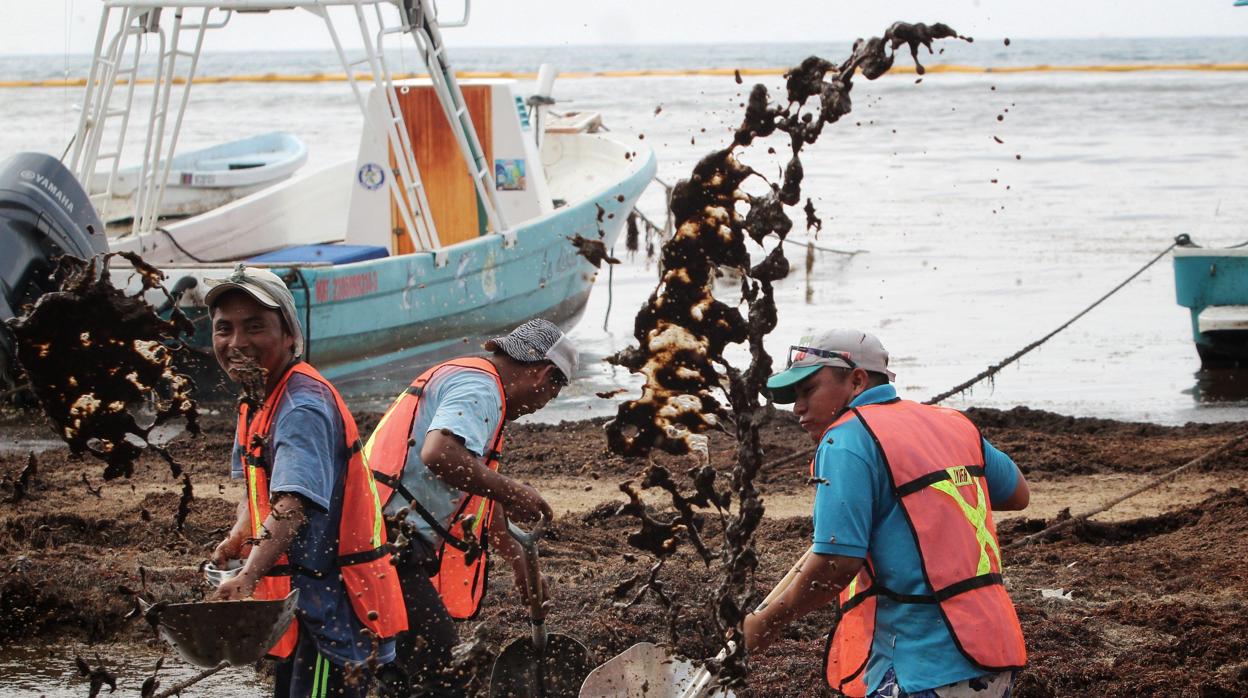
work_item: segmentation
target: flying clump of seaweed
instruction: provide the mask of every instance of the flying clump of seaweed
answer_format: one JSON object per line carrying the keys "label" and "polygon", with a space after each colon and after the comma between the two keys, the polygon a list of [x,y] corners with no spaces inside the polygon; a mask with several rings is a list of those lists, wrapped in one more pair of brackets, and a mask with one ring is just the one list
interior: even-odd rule
{"label": "flying clump of seaweed", "polygon": [[[652,463],[636,485],[632,480],[620,486],[633,500],[623,511],[642,518],[642,530],[630,536],[629,543],[658,557],[633,604],[649,591],[668,608],[673,628],[679,607],[664,591],[659,575],[664,562],[686,537],[708,565],[715,556],[700,538],[694,507],[715,507],[725,519],[725,542],[717,554],[724,566],[724,578],[709,606],[724,656],[709,663],[721,686],[743,685],[746,669],[741,627],[752,592],[753,573],[757,563],[752,537],[763,515],[763,503],[752,483],[761,463],[759,394],[773,368],[762,342],[778,321],[772,285],[789,274],[782,243],[794,225],[784,207],[800,205],[803,174],[800,151],[851,110],[850,93],[857,73],[872,81],[891,69],[899,46],[907,46],[921,76],[925,71],[917,57],[920,45],[931,51],[932,40],[961,37],[948,25],[897,22],[880,37],[856,41],[850,58],[838,65],[813,55],[785,73],[786,100],[778,104],[761,83],[752,88],[732,144],[703,158],[671,192],[670,209],[676,223],[674,235],[662,246],[660,282],[636,317],[634,333],[639,345],[616,354],[609,360],[645,377],[641,396],[620,405],[616,418],[607,426],[609,447],[624,456],[645,456],[656,448],[673,454],[702,453],[701,464],[688,471],[695,491],[685,496],[665,468]],[[738,154],[753,144],[778,132],[787,137],[791,155],[777,183],[739,161]],[[716,487],[717,474],[707,461],[707,432],[728,422],[734,427],[737,444],[736,459],[726,490]],[[712,290],[717,267],[733,269],[741,275],[741,300],[747,312],[716,298]],[[678,516],[665,522],[644,511],[638,488],[659,487],[670,493]],[[747,344],[752,359],[744,370],[733,366],[723,356],[729,344]],[[746,240],[770,249],[759,263],[752,265]],[[747,194],[742,186],[754,176],[766,183],[761,195]],[[808,228],[820,225],[809,198],[805,208]],[[736,498],[736,514],[724,515]]]}
{"label": "flying clump of seaweed", "polygon": [[[70,256],[61,256],[55,273],[60,289],[40,297],[29,311],[8,323],[17,341],[19,361],[45,414],[74,454],[88,452],[105,462],[104,479],[132,475],[135,460],[146,447],[157,452],[168,462],[175,478],[182,475],[181,468],[165,450],[148,440],[153,429],[172,420],[183,419],[192,435],[199,433],[197,405],[192,398],[193,382],[177,370],[170,345],[193,330],[190,321],[174,306],[169,320],[162,319],[143,298],[145,291],[162,288],[163,273],[132,253],[112,253],[86,261]],[[131,296],[111,284],[108,266],[113,257],[120,255],[132,264],[143,288]]]}

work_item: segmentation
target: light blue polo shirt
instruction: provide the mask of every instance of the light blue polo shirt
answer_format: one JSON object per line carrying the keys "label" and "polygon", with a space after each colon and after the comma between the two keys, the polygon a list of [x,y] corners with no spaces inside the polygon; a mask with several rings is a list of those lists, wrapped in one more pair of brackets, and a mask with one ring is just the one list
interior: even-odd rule
{"label": "light blue polo shirt", "polygon": [[[424,387],[410,432],[411,444],[400,481],[445,528],[466,495],[437,477],[421,460],[420,453],[429,432],[444,429],[459,437],[469,452],[482,459],[492,445],[492,440],[501,418],[502,400],[497,383],[493,376],[478,370],[454,366],[447,366],[437,370]],[[427,541],[436,546],[442,541],[426,521],[413,510],[408,517]],[[385,512],[391,516],[407,505],[406,499],[396,493],[387,504]]]}
{"label": "light blue polo shirt", "polygon": [[[860,420],[853,419],[833,429],[823,437],[816,452],[815,473],[823,481],[817,485],[813,515],[814,519],[813,551],[818,554],[865,558],[869,550],[878,583],[902,595],[930,595],[933,591],[924,579],[916,544],[900,504],[892,492],[888,471],[881,452]],[[959,652],[935,604],[901,604],[878,595],[875,633],[867,668],[866,682],[869,691],[879,687],[888,668],[894,668],[901,689],[912,693],[985,675]],[[990,500],[994,506],[1008,499],[1017,485],[1019,471],[1011,459],[985,441],[985,470]],[[869,388],[851,402],[854,407],[885,402],[898,398],[892,384]]]}

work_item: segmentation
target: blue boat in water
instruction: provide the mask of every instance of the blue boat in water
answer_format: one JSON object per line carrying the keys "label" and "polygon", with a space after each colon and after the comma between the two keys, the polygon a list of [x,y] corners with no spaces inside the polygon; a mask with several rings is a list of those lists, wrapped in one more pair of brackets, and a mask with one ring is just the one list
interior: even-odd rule
{"label": "blue boat in water", "polygon": [[[632,142],[626,145],[601,132],[601,116],[592,112],[557,114],[550,96],[555,72],[543,65],[530,96],[517,94],[515,81],[502,79],[458,80],[450,66],[433,4],[375,0],[225,0],[162,13],[157,8],[182,6],[177,1],[117,0],[105,4],[78,131],[68,163],[79,182],[93,181],[90,200],[103,220],[129,220],[127,228],[107,233],[110,251],[134,251],[163,270],[180,306],[195,322],[196,334],[189,343],[194,362],[209,375],[199,377],[201,390],[222,382],[211,355],[204,279],[226,277],[238,262],[267,266],[286,280],[296,299],[311,361],[349,395],[389,395],[425,366],[448,356],[478,350],[481,341],[538,316],[570,328],[583,312],[598,270],[583,253],[611,249],[656,168],[653,152]],[[202,214],[178,220],[163,220],[160,207],[206,31],[221,31],[237,11],[270,12],[274,22],[286,13],[306,11],[323,18],[364,121],[356,157],[316,171],[306,172]],[[159,33],[161,52],[150,80],[152,109],[132,212],[111,211],[128,115],[137,86],[143,35]],[[413,41],[426,63],[428,78],[394,80],[386,63],[386,52],[374,39]],[[351,17],[364,48],[349,55],[339,38],[343,16],[324,9],[335,4],[372,7]],[[126,270],[113,270],[116,284],[134,283]]]}
{"label": "blue boat in water", "polygon": [[1234,368],[1248,366],[1248,247],[1216,249],[1197,247],[1185,236],[1173,253],[1177,304],[1190,309],[1193,338],[1204,369]]}

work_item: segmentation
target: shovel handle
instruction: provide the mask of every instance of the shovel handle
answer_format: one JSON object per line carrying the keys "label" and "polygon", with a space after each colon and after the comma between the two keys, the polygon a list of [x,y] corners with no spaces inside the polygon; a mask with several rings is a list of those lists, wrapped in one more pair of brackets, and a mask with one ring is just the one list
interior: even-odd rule
{"label": "shovel handle", "polygon": [[813,551],[813,547],[807,549],[781,580],[777,584],[762,601],[754,611],[757,612],[762,610],[786,591],[800,572],[801,568],[809,558]]}
{"label": "shovel handle", "polygon": [[509,519],[507,523],[508,532],[522,547],[529,548],[536,554],[536,549],[537,543],[543,536],[547,521],[543,516],[531,530],[526,532],[513,521]]}
{"label": "shovel handle", "polygon": [[544,622],[545,614],[544,598],[541,580],[538,543],[544,532],[547,522],[544,518],[539,520],[532,530],[527,532],[509,520],[507,525],[509,534],[519,544],[524,565],[526,583],[529,590],[529,607],[534,647],[540,655],[544,650],[547,637],[546,627]]}

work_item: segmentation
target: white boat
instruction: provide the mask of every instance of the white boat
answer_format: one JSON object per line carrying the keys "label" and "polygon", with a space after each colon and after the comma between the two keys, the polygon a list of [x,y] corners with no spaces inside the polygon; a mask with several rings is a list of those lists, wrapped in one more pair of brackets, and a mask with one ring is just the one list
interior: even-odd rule
{"label": "white boat", "polygon": [[[68,163],[79,183],[114,164],[123,147],[143,45],[160,47],[134,210],[128,229],[107,235],[109,250],[137,252],[161,269],[197,330],[189,345],[206,371],[214,373],[202,279],[227,276],[237,261],[271,266],[292,288],[307,341],[307,357],[348,394],[388,395],[425,366],[538,316],[570,328],[582,314],[598,271],[572,241],[579,236],[610,249],[657,167],[651,150],[598,133],[601,116],[586,112],[548,128],[554,71],[543,65],[533,97],[525,100],[512,80],[456,80],[432,4],[410,0],[105,0],[83,111]],[[322,19],[365,119],[356,157],[315,171],[307,171],[206,212],[171,222],[159,218],[178,159],[176,147],[206,32],[225,30],[236,13],[266,13],[261,18],[278,23],[286,11],[311,13]],[[47,278],[31,272],[47,266],[51,248],[84,249],[100,242],[96,223],[72,218],[92,206],[75,202],[71,175],[52,158],[40,156],[11,164],[13,186],[0,180],[0,220],[8,216],[25,231],[0,244],[21,261],[0,266],[6,280]],[[399,82],[392,80],[383,41],[414,41],[430,77]],[[56,245],[40,241],[38,206],[69,206],[58,218]],[[348,58],[340,35],[342,19],[330,6],[347,6],[363,47]],[[0,285],[11,308],[33,295],[31,282]],[[117,190],[117,179],[89,199],[100,210]],[[114,268],[114,283],[137,285],[134,275]],[[5,209],[6,186],[15,200],[44,202]],[[202,388],[220,382],[218,374],[199,381]]]}
{"label": "white boat", "polygon": [[[291,133],[271,132],[180,154],[171,159],[164,185],[164,191],[155,215],[159,218],[183,217],[200,214],[263,189],[288,178],[307,161],[307,148],[301,140]],[[90,179],[89,194],[110,193],[100,204],[98,213],[106,223],[128,220],[141,205],[138,199],[145,173],[142,165],[96,172]],[[156,165],[158,170],[166,169],[163,162]]]}

